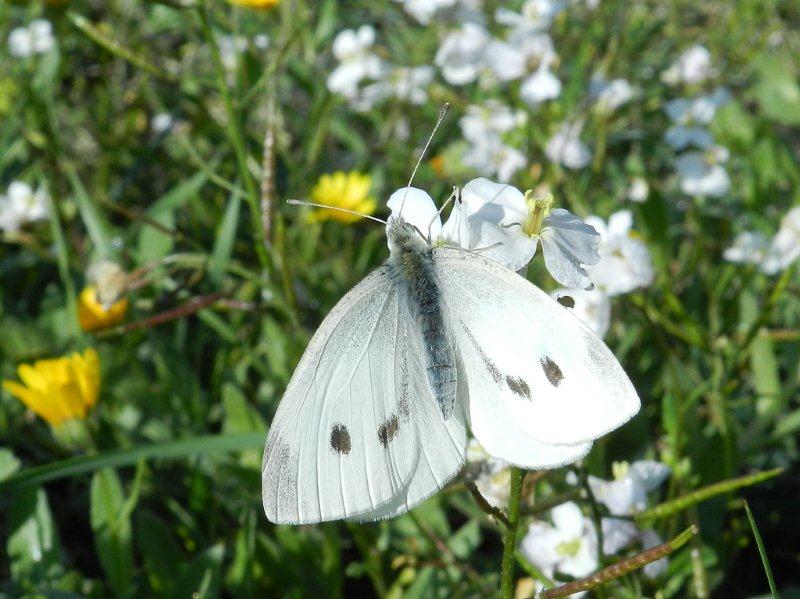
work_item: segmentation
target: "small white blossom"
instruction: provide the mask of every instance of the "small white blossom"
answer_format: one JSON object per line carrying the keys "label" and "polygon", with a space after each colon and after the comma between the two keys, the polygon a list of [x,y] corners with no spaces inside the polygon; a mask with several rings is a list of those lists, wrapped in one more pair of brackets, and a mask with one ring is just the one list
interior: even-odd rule
{"label": "small white blossom", "polygon": [[462,157],[462,163],[480,174],[490,176],[496,176],[500,182],[509,182],[516,172],[526,166],[527,162],[524,154],[504,143],[498,134],[488,132],[484,137],[473,140],[468,139],[470,145]]}
{"label": "small white blossom", "polygon": [[377,81],[366,86],[361,90],[358,100],[353,104],[357,109],[364,111],[387,99],[392,98],[415,105],[420,105],[425,103],[427,99],[427,88],[434,76],[434,69],[430,66],[421,66],[417,67],[393,67],[384,69]]}
{"label": "small white blossom", "polygon": [[699,83],[714,75],[715,71],[712,65],[710,52],[703,45],[694,45],[685,51],[672,66],[662,73],[662,80],[671,85],[676,85],[681,83],[688,84],[694,84]]}
{"label": "small white blossom", "polygon": [[20,58],[26,58],[38,54],[42,54],[51,50],[55,45],[55,39],[52,33],[52,26],[49,21],[42,19],[36,19],[30,22],[28,26],[15,28],[9,35],[8,40],[9,53],[14,56]]}
{"label": "small white blossom", "polygon": [[434,58],[434,63],[441,69],[442,75],[447,82],[456,85],[463,85],[476,80],[484,63],[485,49],[489,41],[489,35],[482,26],[472,23],[467,23],[459,30],[450,32],[442,42]]}
{"label": "small white blossom", "polygon": [[507,508],[508,502],[511,478],[510,463],[489,455],[476,439],[472,439],[467,448],[467,461],[471,468],[474,468],[475,477],[474,481],[480,493],[492,506],[503,509]]}
{"label": "small white blossom", "polygon": [[495,19],[498,23],[512,28],[515,35],[522,37],[532,33],[544,31],[550,28],[554,19],[564,8],[564,2],[557,0],[527,0],[523,5],[521,12],[517,13],[506,8],[498,8],[495,13]]}
{"label": "small white blossom", "polygon": [[582,122],[571,123],[565,123],[548,141],[545,148],[545,154],[550,161],[572,169],[578,169],[583,168],[591,162],[592,155],[589,149],[579,138],[583,126]]}
{"label": "small white blossom", "polygon": [[723,254],[724,259],[730,262],[746,264],[761,264],[767,256],[770,242],[762,233],[745,231],[736,236],[732,245],[725,250]]}
{"label": "small white blossom", "polygon": [[6,195],[0,195],[0,230],[9,233],[17,233],[24,224],[45,219],[49,216],[49,197],[45,189],[41,187],[35,192],[28,184],[20,181],[14,181],[9,186]]}
{"label": "small white blossom", "polygon": [[595,100],[597,108],[602,112],[612,112],[629,102],[634,97],[634,89],[627,80],[620,78],[609,81],[599,77],[592,79],[589,89],[590,93]]}
{"label": "small white blossom", "polygon": [[247,50],[248,42],[246,37],[242,36],[222,35],[217,38],[217,43],[222,64],[226,71],[231,72],[237,68],[238,60],[239,55]]}
{"label": "small white blossom", "polygon": [[631,181],[626,194],[627,198],[631,201],[639,203],[642,203],[646,201],[649,194],[649,186],[646,179],[639,177],[634,177]]}
{"label": "small white blossom", "polygon": [[268,49],[270,44],[270,40],[267,34],[258,34],[253,37],[253,44],[257,49],[264,50]]}
{"label": "small white blossom", "polygon": [[561,90],[561,82],[552,72],[548,67],[542,65],[532,74],[523,81],[520,87],[520,97],[524,102],[530,106],[534,106],[546,101],[557,98],[560,94]]}
{"label": "small white blossom", "polygon": [[154,133],[159,134],[164,133],[173,127],[173,118],[168,112],[161,112],[153,116],[150,122],[150,126]]}
{"label": "small white blossom", "polygon": [[608,295],[613,296],[630,292],[637,288],[649,286],[652,282],[654,273],[651,257],[646,244],[632,230],[632,213],[626,210],[613,213],[606,224],[601,218],[593,216],[585,219],[586,223],[592,226],[601,236],[599,249],[600,261],[588,269],[590,277],[594,284]]}
{"label": "small white blossom", "polygon": [[677,157],[676,163],[681,189],[685,194],[692,196],[720,197],[726,194],[730,187],[730,179],[727,172],[721,164],[727,161],[729,154],[728,150],[721,146],[711,146],[704,152],[686,152]]}
{"label": "small white blossom", "polygon": [[775,274],[785,269],[800,257],[800,206],[791,209],[783,218],[778,231],[771,241],[766,257],[762,265],[762,270],[768,274]]}
{"label": "small white blossom", "polygon": [[614,462],[613,467],[614,480],[608,481],[589,475],[588,483],[596,500],[602,503],[608,508],[610,513],[616,516],[628,516],[647,509],[647,493],[654,490],[664,482],[671,472],[669,467],[659,462],[650,460],[641,460],[630,464],[623,462]]}
{"label": "small white blossom", "polygon": [[675,149],[680,150],[693,146],[703,149],[710,147],[713,143],[713,136],[705,128],[713,119],[718,109],[730,100],[730,92],[725,88],[719,87],[712,94],[692,99],[679,98],[671,101],[665,106],[665,111],[674,124],[665,132],[665,141]]}
{"label": "small white blossom", "polygon": [[481,105],[471,105],[466,108],[464,116],[459,120],[459,125],[465,138],[473,144],[487,135],[499,135],[505,133],[525,124],[527,118],[525,112],[511,108],[497,100],[489,100]]}
{"label": "small white blossom", "polygon": [[556,299],[571,313],[581,320],[601,338],[606,334],[610,326],[611,304],[607,295],[597,287],[590,290],[561,288],[552,292],[551,296]]}
{"label": "small white blossom", "polygon": [[480,23],[483,19],[480,9],[483,0],[395,0],[403,4],[404,10],[422,24],[427,25],[436,17],[450,17],[446,20],[460,23],[471,22]]}
{"label": "small white blossom", "polygon": [[327,87],[332,92],[341,94],[351,100],[357,97],[359,84],[364,78],[378,79],[384,68],[383,61],[371,51],[375,40],[375,31],[370,25],[363,25],[357,30],[342,30],[335,38],[333,44],[333,53],[339,63],[327,79]]}

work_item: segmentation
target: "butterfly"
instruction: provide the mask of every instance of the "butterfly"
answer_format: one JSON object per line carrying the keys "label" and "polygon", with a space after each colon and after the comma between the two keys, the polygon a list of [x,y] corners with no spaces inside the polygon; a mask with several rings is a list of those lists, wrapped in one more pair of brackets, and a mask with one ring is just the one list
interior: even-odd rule
{"label": "butterfly", "polygon": [[566,308],[517,273],[478,253],[431,243],[430,237],[402,218],[402,212],[387,223],[390,258],[346,294],[322,322],[292,376],[269,430],[262,465],[262,499],[267,518],[277,524],[299,524],[341,519],[368,521],[400,515],[434,494],[458,473],[464,462],[470,431],[491,455],[528,469],[552,468],[576,461],[588,453],[593,440],[625,423],[639,410],[640,400],[630,380],[606,344]]}

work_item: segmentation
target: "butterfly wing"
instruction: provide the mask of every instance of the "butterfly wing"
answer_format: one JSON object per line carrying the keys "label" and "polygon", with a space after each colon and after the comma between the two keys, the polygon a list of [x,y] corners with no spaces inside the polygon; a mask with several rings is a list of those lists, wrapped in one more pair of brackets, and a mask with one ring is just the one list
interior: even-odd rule
{"label": "butterfly wing", "polygon": [[262,469],[263,504],[267,517],[275,523],[309,523],[343,518],[374,519],[405,511],[439,489],[461,466],[465,450],[464,415],[457,415],[446,424],[438,409],[425,375],[420,333],[408,310],[406,292],[386,265],[372,273],[343,298],[321,324],[294,373],[272,423],[267,440]]}
{"label": "butterfly wing", "polygon": [[469,418],[474,434],[488,451],[516,463],[510,431],[524,432],[526,437],[548,445],[575,445],[586,444],[626,422],[639,410],[640,402],[632,383],[610,350],[590,329],[545,293],[517,274],[482,256],[451,248],[434,249],[433,261],[446,308],[451,335],[461,357],[468,388]]}

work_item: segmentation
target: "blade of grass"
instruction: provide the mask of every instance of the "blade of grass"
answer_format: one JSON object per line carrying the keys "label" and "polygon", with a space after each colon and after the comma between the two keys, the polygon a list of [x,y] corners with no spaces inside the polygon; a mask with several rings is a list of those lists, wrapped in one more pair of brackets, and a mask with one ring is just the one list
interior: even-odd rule
{"label": "blade of grass", "polygon": [[190,438],[122,449],[115,449],[92,455],[81,456],[24,469],[12,476],[0,482],[0,493],[9,492],[59,479],[78,476],[105,468],[113,468],[136,465],[140,459],[169,459],[182,458],[193,455],[205,455],[215,453],[234,452],[260,447],[264,442],[264,435],[260,433],[243,433],[245,434],[213,435]]}
{"label": "blade of grass", "polygon": [[763,541],[748,502],[745,499],[744,504],[745,509],[761,559],[767,579],[772,597],[778,599],[779,595],[774,580],[770,564]]}

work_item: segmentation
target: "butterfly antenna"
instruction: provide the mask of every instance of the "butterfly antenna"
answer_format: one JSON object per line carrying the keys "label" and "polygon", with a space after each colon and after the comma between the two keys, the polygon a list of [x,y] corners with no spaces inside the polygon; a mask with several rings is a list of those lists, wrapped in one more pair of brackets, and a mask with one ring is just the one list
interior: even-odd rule
{"label": "butterfly antenna", "polygon": [[450,106],[450,102],[446,102],[442,107],[433,129],[425,145],[413,170],[409,179],[400,209],[400,214],[402,214],[403,209],[408,192],[418,169],[439,127],[443,121]]}
{"label": "butterfly antenna", "polygon": [[387,221],[381,219],[370,215],[351,210],[333,206],[315,203],[294,199],[290,199],[286,202],[291,205],[301,205],[314,207],[332,210],[354,215],[387,225]]}

